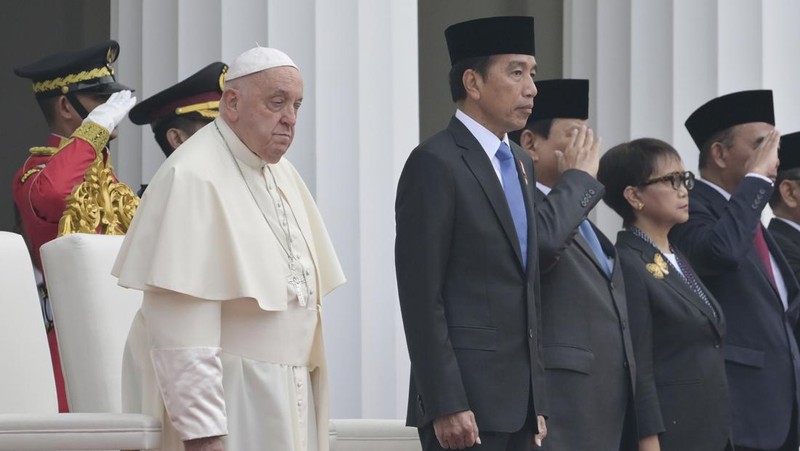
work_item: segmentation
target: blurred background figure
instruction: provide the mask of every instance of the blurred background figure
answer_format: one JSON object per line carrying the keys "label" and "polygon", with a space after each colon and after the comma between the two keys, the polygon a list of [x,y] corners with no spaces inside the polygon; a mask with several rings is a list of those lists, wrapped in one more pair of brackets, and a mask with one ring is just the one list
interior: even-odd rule
{"label": "blurred background figure", "polygon": [[786,258],[796,278],[800,281],[800,131],[781,136],[780,142],[779,157],[780,162],[774,190],[769,202],[775,216],[770,223],[768,229]]}
{"label": "blurred background figure", "polygon": [[[219,102],[223,87],[224,77],[228,66],[221,62],[214,62],[180,82],[142,101],[130,111],[129,118],[134,124],[141,125],[150,124],[155,139],[165,156],[169,157],[178,147],[198,130],[219,116]],[[147,185],[142,185],[138,195],[142,195]]]}

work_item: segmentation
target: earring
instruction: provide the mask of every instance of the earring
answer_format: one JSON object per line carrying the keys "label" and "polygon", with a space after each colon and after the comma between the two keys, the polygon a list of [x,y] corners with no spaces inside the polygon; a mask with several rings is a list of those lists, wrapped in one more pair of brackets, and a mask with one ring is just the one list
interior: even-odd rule
{"label": "earring", "polygon": [[642,210],[644,206],[645,205],[641,202],[638,202],[636,207],[638,211],[639,210]]}

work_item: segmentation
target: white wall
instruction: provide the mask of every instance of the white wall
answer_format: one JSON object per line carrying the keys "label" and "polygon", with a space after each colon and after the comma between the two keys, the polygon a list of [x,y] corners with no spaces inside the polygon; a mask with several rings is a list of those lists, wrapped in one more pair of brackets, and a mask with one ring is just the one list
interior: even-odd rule
{"label": "white wall", "polygon": [[[696,172],[698,151],[683,124],[691,112],[710,99],[734,91],[753,89],[770,89],[774,91],[777,128],[786,133],[800,130],[800,86],[797,82],[800,66],[800,28],[796,24],[800,11],[800,3],[774,0],[565,0],[565,77],[591,79],[591,122],[603,138],[605,150],[621,142],[645,136],[659,138],[671,143],[680,153],[687,168]],[[596,212],[599,225],[612,238],[622,221],[603,204]]]}
{"label": "white wall", "polygon": [[[121,53],[117,66],[119,79],[136,88],[139,99],[146,98],[219,59],[230,64],[237,55],[257,44],[276,47],[288,53],[301,69],[305,84],[304,101],[297,128],[297,136],[287,156],[295,164],[316,197],[349,281],[324,302],[325,334],[332,389],[332,417],[399,418],[404,416],[408,381],[408,362],[398,308],[393,260],[395,185],[408,153],[418,143],[417,9],[415,0],[376,2],[368,0],[116,0],[112,1],[112,37],[120,41]],[[148,181],[164,159],[148,128],[125,123],[121,130],[115,166],[122,181],[135,186]]]}

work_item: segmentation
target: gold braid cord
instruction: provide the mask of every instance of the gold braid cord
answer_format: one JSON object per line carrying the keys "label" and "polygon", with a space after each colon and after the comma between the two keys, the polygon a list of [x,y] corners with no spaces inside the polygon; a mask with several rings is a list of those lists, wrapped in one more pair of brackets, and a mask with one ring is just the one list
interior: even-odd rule
{"label": "gold braid cord", "polygon": [[96,158],[86,171],[83,182],[76,186],[66,200],[66,208],[59,222],[58,236],[76,233],[81,233],[115,235],[124,235],[127,231],[139,203],[139,198],[130,187],[122,183],[115,182],[110,163],[104,163],[102,148],[96,151]]}

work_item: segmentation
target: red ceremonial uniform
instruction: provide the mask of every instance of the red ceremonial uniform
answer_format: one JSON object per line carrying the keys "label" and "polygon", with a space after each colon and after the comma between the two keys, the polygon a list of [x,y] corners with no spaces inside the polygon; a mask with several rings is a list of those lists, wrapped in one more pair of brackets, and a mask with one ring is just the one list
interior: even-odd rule
{"label": "red ceremonial uniform", "polygon": [[108,131],[93,123],[86,123],[77,129],[69,139],[53,134],[49,137],[48,147],[35,147],[30,150],[31,155],[14,177],[13,196],[21,217],[23,230],[35,264],[38,269],[42,269],[39,251],[41,245],[57,237],[59,221],[65,209],[67,196],[72,192],[73,188],[84,180],[84,174],[96,157],[96,152],[102,151],[107,158]]}
{"label": "red ceremonial uniform", "polygon": [[[69,139],[54,134],[50,135],[47,147],[35,147],[30,149],[31,155],[15,175],[13,183],[13,197],[20,214],[24,235],[36,267],[41,271],[42,267],[39,250],[42,244],[56,238],[58,231],[58,223],[65,209],[67,196],[72,192],[73,188],[84,180],[84,174],[96,157],[96,152],[101,151],[107,159],[106,145],[110,136],[106,129],[93,123],[86,123],[77,129]],[[48,332],[48,340],[50,347],[59,404],[59,411],[64,412],[68,411],[65,389],[57,343],[55,329],[51,328]]]}

